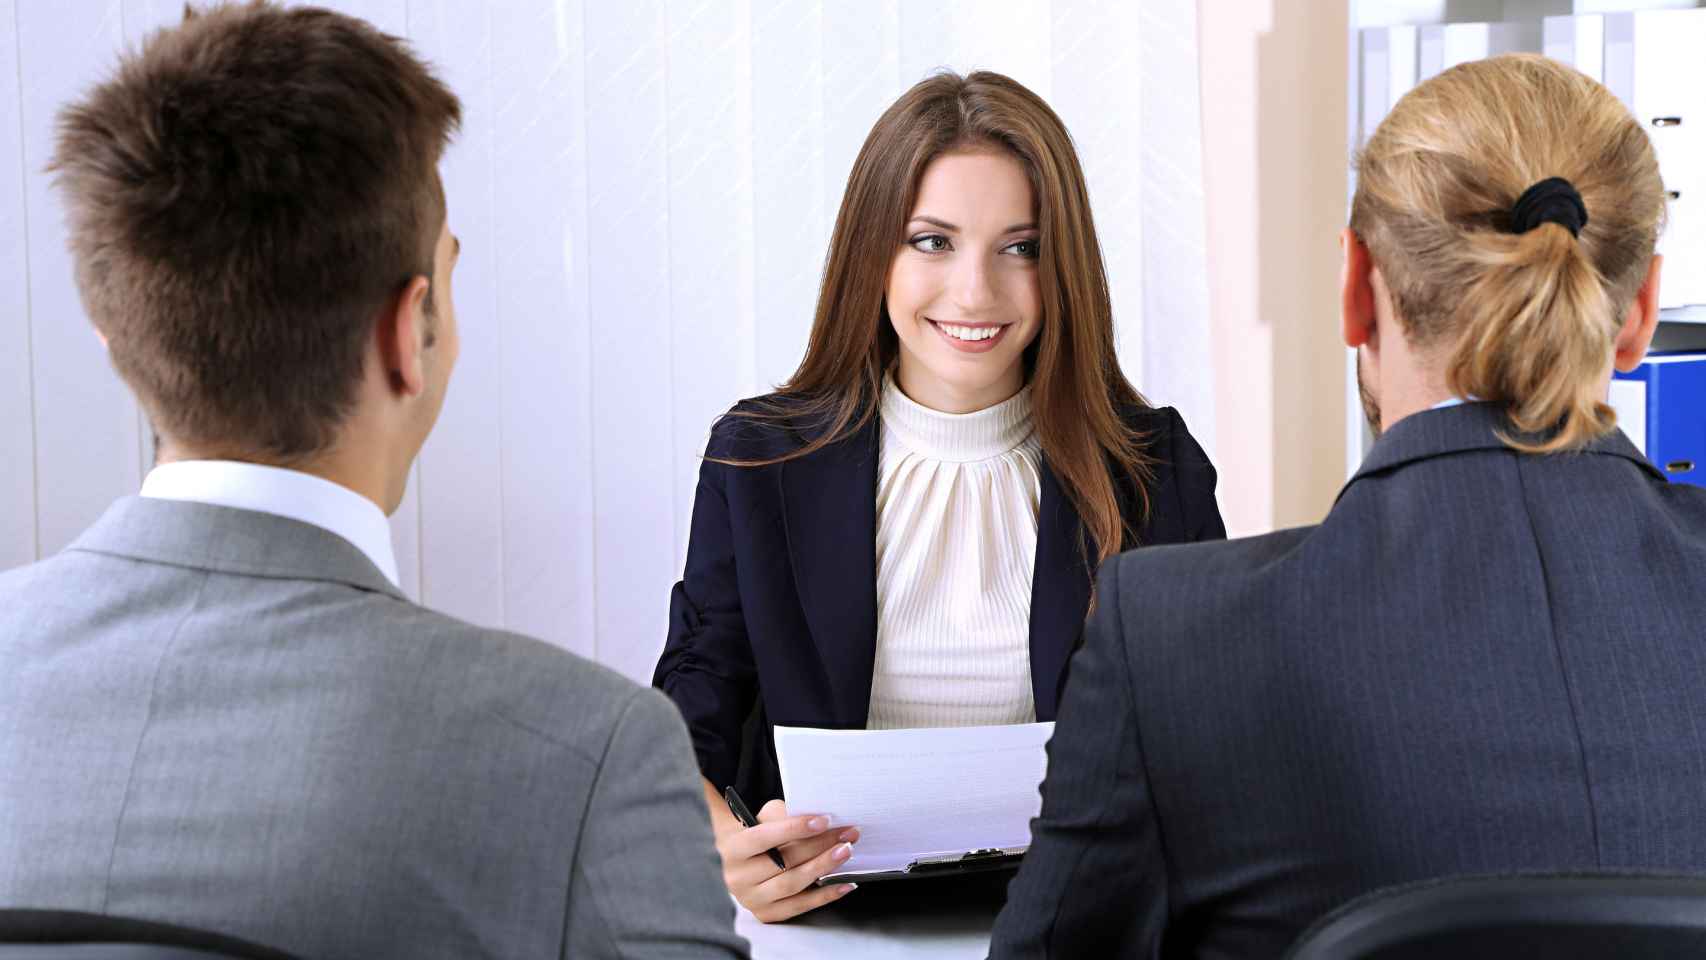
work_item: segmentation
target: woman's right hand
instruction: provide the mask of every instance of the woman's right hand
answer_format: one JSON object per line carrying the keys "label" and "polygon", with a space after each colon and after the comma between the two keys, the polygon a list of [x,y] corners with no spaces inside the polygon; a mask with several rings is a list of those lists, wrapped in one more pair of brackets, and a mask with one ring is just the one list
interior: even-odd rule
{"label": "woman's right hand", "polygon": [[[788,816],[784,802],[778,799],[768,802],[758,814],[758,825],[745,829],[731,818],[719,824],[716,841],[728,890],[738,902],[762,922],[772,923],[792,918],[840,898],[855,888],[854,883],[817,887],[813,883],[846,863],[859,836],[858,827],[830,828],[827,815]],[[777,848],[788,867],[780,870],[766,852]]]}

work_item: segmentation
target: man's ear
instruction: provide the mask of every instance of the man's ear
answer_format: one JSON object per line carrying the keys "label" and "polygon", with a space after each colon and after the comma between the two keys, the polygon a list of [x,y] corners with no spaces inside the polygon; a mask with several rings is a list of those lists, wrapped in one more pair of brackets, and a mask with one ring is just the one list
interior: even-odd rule
{"label": "man's ear", "polygon": [[416,275],[383,312],[375,325],[375,336],[380,358],[388,377],[388,384],[395,393],[411,397],[421,394],[426,388],[422,355],[425,345],[425,318],[423,314],[430,285],[427,276]]}
{"label": "man's ear", "polygon": [[1647,276],[1629,307],[1614,340],[1614,365],[1617,370],[1627,372],[1634,370],[1646,355],[1656,331],[1659,315],[1659,300],[1660,278],[1663,256],[1655,254],[1652,259]]}
{"label": "man's ear", "polygon": [[1366,345],[1375,335],[1376,327],[1375,293],[1372,280],[1373,264],[1366,246],[1353,230],[1347,227],[1340,232],[1340,245],[1343,256],[1340,281],[1342,339],[1347,346],[1353,349]]}

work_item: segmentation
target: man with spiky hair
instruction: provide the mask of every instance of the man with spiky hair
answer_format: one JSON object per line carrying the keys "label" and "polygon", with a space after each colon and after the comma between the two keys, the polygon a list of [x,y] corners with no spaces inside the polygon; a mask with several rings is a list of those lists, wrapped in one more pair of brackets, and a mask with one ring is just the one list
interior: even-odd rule
{"label": "man with spiky hair", "polygon": [[111,915],[197,928],[311,957],[742,957],[682,719],[664,697],[541,642],[460,622],[412,604],[399,589],[386,521],[440,409],[459,347],[451,281],[460,245],[449,228],[437,161],[460,120],[460,103],[400,41],[333,11],[258,3],[212,8],[152,37],[108,79],[62,112],[53,167],[65,197],[79,293],[114,366],[159,431],[160,466],[63,553],[0,579],[0,905]]}

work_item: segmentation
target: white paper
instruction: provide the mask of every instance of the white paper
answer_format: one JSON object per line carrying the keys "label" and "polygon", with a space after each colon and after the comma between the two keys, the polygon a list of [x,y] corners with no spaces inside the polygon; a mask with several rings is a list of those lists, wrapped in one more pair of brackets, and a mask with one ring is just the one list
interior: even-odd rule
{"label": "white paper", "polygon": [[789,814],[824,814],[837,825],[858,827],[861,835],[850,858],[836,873],[898,870],[919,857],[1028,846],[1030,820],[1041,811],[1040,786],[1046,771],[1046,744],[1053,731],[1053,722],[997,726],[866,731],[774,727],[775,745]]}

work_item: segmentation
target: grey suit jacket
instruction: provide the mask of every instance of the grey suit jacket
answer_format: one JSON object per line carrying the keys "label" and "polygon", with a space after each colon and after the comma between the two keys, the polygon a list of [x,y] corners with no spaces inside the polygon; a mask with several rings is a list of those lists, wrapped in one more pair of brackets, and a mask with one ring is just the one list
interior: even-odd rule
{"label": "grey suit jacket", "polygon": [[1515,453],[1500,441],[1501,412],[1479,404],[1414,414],[1383,436],[1322,525],[1223,543],[1148,548],[1118,557],[1101,572],[1098,607],[1073,665],[1050,752],[1042,815],[995,932],[994,957],[1276,957],[1312,921],[1341,902],[1382,886],[1449,875],[1590,868],[1706,872],[1706,489],[1668,484],[1618,432],[1584,452],[1542,457]]}
{"label": "grey suit jacket", "polygon": [[64,553],[0,577],[0,906],[92,911],[201,927],[314,958],[745,957],[724,887],[684,723],[665,697],[544,643],[466,624],[409,603],[355,547],[328,531],[272,515],[200,504],[125,498]]}

